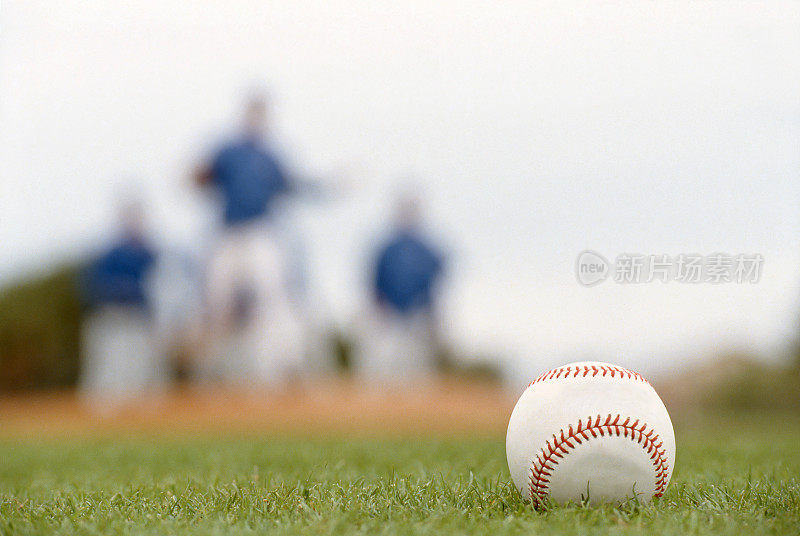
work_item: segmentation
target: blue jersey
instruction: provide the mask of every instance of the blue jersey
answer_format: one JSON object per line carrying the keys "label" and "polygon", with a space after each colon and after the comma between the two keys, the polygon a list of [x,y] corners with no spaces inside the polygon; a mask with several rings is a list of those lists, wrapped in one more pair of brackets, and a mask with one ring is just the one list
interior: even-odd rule
{"label": "blue jersey", "polygon": [[435,250],[413,231],[401,231],[391,238],[381,249],[378,256],[375,278],[375,291],[379,300],[401,313],[407,313],[422,309],[429,309],[432,305],[434,285],[442,269],[442,260]]}
{"label": "blue jersey", "polygon": [[145,279],[155,260],[154,252],[142,240],[126,237],[106,251],[90,264],[86,271],[83,289],[87,303],[92,306],[98,306],[108,304],[129,305],[147,308],[148,302],[144,286]]}
{"label": "blue jersey", "polygon": [[281,165],[273,154],[256,139],[246,138],[223,147],[212,161],[212,184],[216,185],[223,197],[224,209],[224,221],[226,225],[234,225],[247,222],[268,215],[274,199],[288,190],[288,182]]}

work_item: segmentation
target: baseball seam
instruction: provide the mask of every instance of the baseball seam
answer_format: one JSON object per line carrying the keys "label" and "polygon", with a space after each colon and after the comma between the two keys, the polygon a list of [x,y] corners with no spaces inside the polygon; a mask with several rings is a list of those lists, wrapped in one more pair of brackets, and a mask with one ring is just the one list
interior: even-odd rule
{"label": "baseball seam", "polygon": [[567,431],[563,429],[552,437],[541,450],[531,465],[530,484],[530,495],[535,507],[544,501],[549,493],[550,477],[561,459],[578,445],[595,438],[609,436],[622,436],[630,439],[643,447],[652,461],[656,477],[654,497],[662,496],[667,486],[669,475],[669,468],[663,443],[653,429],[638,419],[631,423],[630,416],[620,423],[622,416],[609,414],[603,422],[601,415],[588,418],[584,424],[579,418],[576,428],[570,424]]}
{"label": "baseball seam", "polygon": [[530,383],[528,387],[542,381],[561,378],[587,377],[588,376],[595,377],[599,375],[602,377],[608,376],[611,378],[625,378],[643,382],[649,385],[649,382],[641,375],[631,370],[613,365],[583,365],[581,366],[569,366],[559,367],[548,371],[542,374]]}

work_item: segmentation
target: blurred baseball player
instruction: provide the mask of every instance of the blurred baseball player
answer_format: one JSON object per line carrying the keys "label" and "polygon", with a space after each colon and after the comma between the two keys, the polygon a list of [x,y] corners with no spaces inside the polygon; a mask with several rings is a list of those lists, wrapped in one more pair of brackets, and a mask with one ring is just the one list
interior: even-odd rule
{"label": "blurred baseball player", "polygon": [[98,410],[110,411],[122,404],[133,400],[144,392],[162,386],[167,380],[168,368],[163,354],[157,350],[154,340],[151,305],[149,297],[148,282],[156,257],[154,250],[145,236],[142,207],[139,203],[127,202],[121,210],[121,235],[87,267],[82,280],[82,292],[90,311],[84,323],[82,338],[83,359],[79,387],[83,394]]}
{"label": "blurred baseball player", "polygon": [[314,187],[291,178],[267,141],[268,107],[264,96],[254,96],[246,103],[241,134],[217,150],[208,163],[197,171],[196,182],[215,191],[222,206],[222,224],[211,253],[206,272],[207,350],[201,366],[203,375],[258,385],[283,386],[301,372],[305,355],[306,328],[290,289],[291,275],[285,249],[274,221],[277,201],[286,195]]}
{"label": "blurred baseball player", "polygon": [[373,268],[373,293],[375,314],[369,316],[372,320],[359,351],[356,365],[361,374],[369,378],[385,381],[401,381],[434,373],[437,348],[437,333],[435,304],[436,288],[443,269],[443,257],[422,233],[418,198],[408,196],[401,199],[398,204],[394,231],[379,249]]}

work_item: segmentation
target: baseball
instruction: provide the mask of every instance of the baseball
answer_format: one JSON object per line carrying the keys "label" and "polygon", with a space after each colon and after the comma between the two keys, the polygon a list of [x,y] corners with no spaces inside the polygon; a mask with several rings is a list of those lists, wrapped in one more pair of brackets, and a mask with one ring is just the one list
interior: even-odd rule
{"label": "baseball", "polygon": [[513,410],[508,427],[506,443],[508,465],[513,481],[524,497],[532,500],[535,507],[549,499],[558,503],[587,499],[594,503],[621,501],[635,496],[646,502],[664,493],[672,475],[675,458],[675,441],[673,427],[666,408],[656,392],[644,377],[637,373],[616,365],[600,362],[576,362],[549,370],[528,385]]}

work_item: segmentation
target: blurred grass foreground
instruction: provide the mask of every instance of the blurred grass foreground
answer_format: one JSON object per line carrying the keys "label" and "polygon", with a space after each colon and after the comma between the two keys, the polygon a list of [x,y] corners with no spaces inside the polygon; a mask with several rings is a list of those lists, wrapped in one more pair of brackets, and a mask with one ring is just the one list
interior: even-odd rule
{"label": "blurred grass foreground", "polygon": [[537,512],[523,501],[507,475],[502,435],[453,437],[370,437],[346,435],[322,435],[313,430],[302,436],[214,436],[148,439],[140,437],[0,440],[0,534],[250,534],[257,532],[284,534],[343,534],[366,533],[397,534],[691,534],[796,534],[800,528],[800,451],[796,448],[800,433],[797,421],[777,413],[770,418],[715,418],[695,427],[677,427],[681,444],[673,480],[664,497],[649,504],[629,503],[596,507],[574,505]]}

